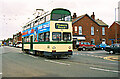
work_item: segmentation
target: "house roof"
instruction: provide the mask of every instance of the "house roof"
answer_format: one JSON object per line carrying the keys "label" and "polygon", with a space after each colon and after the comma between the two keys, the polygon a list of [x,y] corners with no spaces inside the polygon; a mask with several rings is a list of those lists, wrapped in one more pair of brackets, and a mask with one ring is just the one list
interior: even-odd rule
{"label": "house roof", "polygon": [[92,19],[88,14],[83,14],[85,15],[82,15],[72,20],[72,24],[76,23],[77,21],[81,19],[85,16],[87,16],[98,25],[101,26],[109,26],[101,20],[97,19],[97,20]]}
{"label": "house roof", "polygon": [[120,21],[115,22],[119,25],[120,25]]}
{"label": "house roof", "polygon": [[103,20],[96,19],[98,20],[94,20],[100,25],[108,25],[102,21]]}
{"label": "house roof", "polygon": [[72,20],[72,23],[80,19],[86,15],[82,15],[78,17],[77,17]]}

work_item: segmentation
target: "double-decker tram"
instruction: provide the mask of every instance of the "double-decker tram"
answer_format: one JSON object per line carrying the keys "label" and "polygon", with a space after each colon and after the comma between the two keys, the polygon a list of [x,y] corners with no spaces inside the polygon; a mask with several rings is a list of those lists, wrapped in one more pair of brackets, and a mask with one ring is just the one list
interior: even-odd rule
{"label": "double-decker tram", "polygon": [[26,52],[27,53],[31,53],[37,55],[48,57],[68,57],[72,55],[73,48],[72,45],[72,27],[71,12],[69,10],[60,8],[56,8],[58,9],[53,9],[51,12],[45,13],[29,22],[23,27],[22,36],[22,51]]}

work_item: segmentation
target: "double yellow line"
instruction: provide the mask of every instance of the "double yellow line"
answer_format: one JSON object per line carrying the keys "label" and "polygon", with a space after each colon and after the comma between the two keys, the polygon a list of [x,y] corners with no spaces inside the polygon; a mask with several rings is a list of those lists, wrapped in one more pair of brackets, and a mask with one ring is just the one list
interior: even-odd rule
{"label": "double yellow line", "polygon": [[112,61],[120,61],[119,57],[120,57],[120,56],[107,56],[108,57],[104,57],[104,59]]}

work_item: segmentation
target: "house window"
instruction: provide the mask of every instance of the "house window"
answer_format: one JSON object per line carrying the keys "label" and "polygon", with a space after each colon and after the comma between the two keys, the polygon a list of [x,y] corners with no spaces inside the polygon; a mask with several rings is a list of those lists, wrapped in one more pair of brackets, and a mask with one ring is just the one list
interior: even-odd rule
{"label": "house window", "polygon": [[105,27],[102,27],[102,35],[105,35]]}
{"label": "house window", "polygon": [[82,26],[79,26],[79,35],[82,35]]}
{"label": "house window", "polygon": [[91,39],[91,44],[94,45],[95,45],[95,39]]}
{"label": "house window", "polygon": [[77,32],[77,26],[75,26],[75,32]]}
{"label": "house window", "polygon": [[94,27],[91,27],[91,35],[94,35]]}
{"label": "house window", "polygon": [[102,44],[106,44],[106,39],[102,39]]}

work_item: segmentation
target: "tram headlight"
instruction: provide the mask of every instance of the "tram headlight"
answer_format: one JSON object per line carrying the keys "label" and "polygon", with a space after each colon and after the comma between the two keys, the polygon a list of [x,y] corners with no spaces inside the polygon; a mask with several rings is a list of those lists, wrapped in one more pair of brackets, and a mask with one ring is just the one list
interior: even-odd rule
{"label": "tram headlight", "polygon": [[71,46],[67,47],[70,49],[71,49]]}
{"label": "tram headlight", "polygon": [[53,45],[52,49],[56,49],[55,45],[54,47]]}

